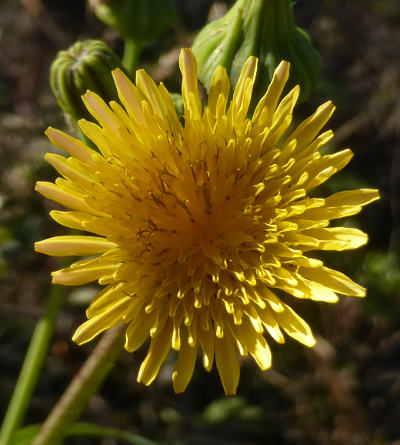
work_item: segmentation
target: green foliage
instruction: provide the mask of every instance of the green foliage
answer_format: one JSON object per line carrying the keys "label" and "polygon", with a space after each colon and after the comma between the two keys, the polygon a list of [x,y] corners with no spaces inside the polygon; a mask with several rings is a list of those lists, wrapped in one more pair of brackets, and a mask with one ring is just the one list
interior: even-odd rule
{"label": "green foliage", "polygon": [[[133,445],[157,445],[156,443],[136,434],[112,428],[104,428],[94,424],[88,423],[77,423],[70,428],[67,432],[67,437],[77,436],[82,437],[93,437],[112,438],[125,441],[126,442]],[[37,433],[38,433],[42,425],[30,425],[15,432],[13,438],[13,445],[31,445]]]}
{"label": "green foliage", "polygon": [[367,253],[361,272],[363,281],[368,288],[378,290],[386,296],[391,296],[400,292],[400,264],[398,255],[394,252],[380,252],[372,251]]}
{"label": "green foliage", "polygon": [[243,397],[237,396],[227,398],[217,399],[207,406],[202,415],[203,420],[207,423],[213,424],[225,422],[234,419],[245,421],[251,421],[259,418],[262,414],[262,410],[259,406],[249,405]]}

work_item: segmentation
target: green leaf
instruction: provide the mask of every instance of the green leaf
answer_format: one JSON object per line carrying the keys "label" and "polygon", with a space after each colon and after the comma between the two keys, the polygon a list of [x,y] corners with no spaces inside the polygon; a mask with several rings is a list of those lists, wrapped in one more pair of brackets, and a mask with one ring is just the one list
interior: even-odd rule
{"label": "green leaf", "polygon": [[[90,423],[77,423],[71,427],[67,433],[67,436],[78,436],[101,437],[108,437],[122,440],[130,444],[137,445],[157,445],[157,443],[136,434],[112,428],[106,428]],[[14,445],[30,445],[42,426],[40,425],[31,425],[20,429],[14,433],[12,444]]]}
{"label": "green leaf", "polygon": [[208,423],[220,423],[236,417],[237,417],[239,412],[246,406],[246,401],[244,398],[237,396],[231,397],[225,397],[220,399],[214,400],[211,404],[207,406],[203,413],[203,419]]}
{"label": "green leaf", "polygon": [[40,428],[40,425],[31,425],[20,429],[13,433],[12,439],[13,439],[11,443],[15,445],[28,445],[32,442]]}

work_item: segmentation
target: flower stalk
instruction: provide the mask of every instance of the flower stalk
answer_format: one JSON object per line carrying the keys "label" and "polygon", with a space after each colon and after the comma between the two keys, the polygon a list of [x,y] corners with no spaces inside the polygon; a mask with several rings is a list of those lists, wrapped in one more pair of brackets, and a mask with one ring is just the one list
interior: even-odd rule
{"label": "flower stalk", "polygon": [[45,314],[37,323],[17,382],[16,386],[4,418],[0,434],[0,443],[3,445],[12,445],[13,433],[21,426],[39,376],[45,358],[47,353],[50,341],[54,328],[56,316],[64,297],[64,289],[60,286],[53,286],[50,292]]}
{"label": "flower stalk", "polygon": [[124,52],[122,60],[123,65],[129,73],[134,73],[137,68],[142,50],[142,43],[131,38],[125,38],[124,43]]}
{"label": "flower stalk", "polygon": [[43,425],[38,435],[32,445],[61,445],[69,427],[77,420],[86,407],[91,398],[97,391],[104,380],[113,367],[116,360],[123,347],[123,341],[125,328],[124,324],[120,324],[107,332],[100,341],[91,354],[86,362],[70,384],[63,395],[59,400]]}

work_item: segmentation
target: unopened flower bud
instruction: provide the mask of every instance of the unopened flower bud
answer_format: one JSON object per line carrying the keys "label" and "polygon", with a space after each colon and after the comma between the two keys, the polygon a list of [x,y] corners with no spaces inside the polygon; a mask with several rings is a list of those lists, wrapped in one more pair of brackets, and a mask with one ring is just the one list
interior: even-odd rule
{"label": "unopened flower bud", "polygon": [[88,112],[81,98],[86,91],[90,90],[100,95],[107,101],[118,99],[117,91],[111,73],[112,70],[116,68],[124,69],[119,58],[104,42],[95,40],[89,40],[82,42],[77,42],[67,50],[59,52],[52,64],[50,70],[50,85],[53,93],[59,105],[75,122],[82,118],[93,120],[93,118]]}
{"label": "unopened flower bud", "polygon": [[137,42],[144,42],[156,38],[173,26],[177,17],[176,9],[170,0],[110,0],[106,1],[92,0],[91,2],[97,17],[107,25],[119,31],[124,39],[131,39]]}
{"label": "unopened flower bud", "polygon": [[258,78],[255,93],[255,98],[259,98],[266,85],[272,78],[274,70],[283,59],[291,63],[291,77],[288,86],[301,85],[300,101],[305,101],[309,96],[318,79],[322,65],[321,57],[318,52],[313,46],[307,34],[295,24],[294,16],[290,0],[238,0],[228,12],[222,18],[207,25],[198,35],[193,44],[193,51],[198,61],[199,67],[199,78],[208,89],[211,80],[211,76],[215,68],[219,65],[225,66],[229,75],[232,85],[236,84],[243,64],[249,56],[255,56],[259,58]]}

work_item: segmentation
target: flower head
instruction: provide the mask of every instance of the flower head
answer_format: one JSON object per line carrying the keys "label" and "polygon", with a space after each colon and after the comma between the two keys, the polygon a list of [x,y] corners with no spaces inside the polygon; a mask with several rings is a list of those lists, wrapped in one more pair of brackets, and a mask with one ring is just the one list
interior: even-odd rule
{"label": "flower head", "polygon": [[79,124],[82,131],[99,148],[99,154],[79,141],[51,127],[46,132],[51,141],[71,156],[67,158],[47,153],[46,160],[64,176],[53,183],[38,182],[36,188],[41,194],[72,210],[50,212],[52,218],[64,226],[92,233],[96,236],[79,235],[59,236],[36,243],[36,251],[56,256],[88,256],[69,267],[53,272],[53,282],[65,285],[80,285],[96,280],[105,288],[95,296],[87,311],[87,320],[77,330],[73,339],[79,344],[89,341],[103,331],[123,321],[127,324],[125,349],[134,352],[150,337],[150,346],[138,373],[138,381],[150,385],[171,348],[179,352],[172,378],[175,392],[183,392],[191,378],[199,348],[205,370],[210,370],[215,360],[225,392],[235,394],[240,374],[238,355],[251,355],[262,370],[271,367],[271,355],[266,336],[282,344],[285,340],[284,333],[310,347],[316,343],[310,328],[287,304],[291,297],[336,303],[339,294],[363,297],[366,291],[343,274],[324,266],[323,262],[308,255],[313,250],[343,250],[357,248],[367,242],[367,235],[355,228],[329,226],[330,220],[356,214],[362,206],[378,198],[378,191],[370,189],[344,191],[325,198],[307,197],[307,193],[346,165],[353,155],[349,149],[323,156],[318,151],[333,135],[332,130],[319,134],[335,108],[329,101],[287,135],[299,90],[297,86],[279,101],[289,74],[289,65],[283,61],[276,70],[268,90],[249,118],[248,113],[258,60],[251,56],[244,65],[231,101],[229,81],[224,67],[218,67],[213,74],[207,105],[203,108],[198,92],[196,60],[189,49],[183,49],[180,58],[184,107],[183,125],[163,84],[157,86],[143,70],[136,71],[136,86],[118,68],[113,74],[121,103],[112,102],[108,105],[96,94],[89,92],[83,96],[86,107],[100,125],[82,119]]}

